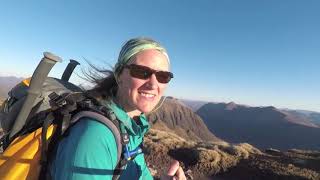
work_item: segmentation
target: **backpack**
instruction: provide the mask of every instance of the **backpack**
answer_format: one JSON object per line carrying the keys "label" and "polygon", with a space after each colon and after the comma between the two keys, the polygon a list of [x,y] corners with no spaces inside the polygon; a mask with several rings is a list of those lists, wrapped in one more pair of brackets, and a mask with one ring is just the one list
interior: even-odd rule
{"label": "backpack", "polygon": [[117,146],[117,166],[113,174],[113,179],[118,179],[122,171],[126,166],[127,162],[131,160],[143,151],[140,147],[133,151],[128,151],[129,137],[123,125],[117,119],[112,110],[102,105],[95,99],[89,96],[79,87],[69,82],[68,81],[74,69],[79,64],[76,60],[71,60],[64,72],[61,79],[50,77],[46,77],[56,62],[62,61],[59,57],[45,51],[44,56],[40,62],[31,78],[24,80],[18,84],[8,93],[8,97],[2,105],[0,109],[0,122],[3,132],[0,142],[0,147],[3,151],[0,155],[0,179],[50,179],[50,175],[48,170],[56,152],[58,143],[62,138],[68,135],[68,129],[83,117],[88,117],[94,119],[108,127],[113,133]]}

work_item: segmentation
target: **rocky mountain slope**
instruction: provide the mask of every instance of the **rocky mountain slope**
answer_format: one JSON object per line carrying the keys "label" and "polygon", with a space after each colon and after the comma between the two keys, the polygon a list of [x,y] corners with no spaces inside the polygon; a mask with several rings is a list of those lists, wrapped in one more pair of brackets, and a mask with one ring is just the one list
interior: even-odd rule
{"label": "rocky mountain slope", "polygon": [[222,141],[209,131],[202,119],[189,108],[183,105],[177,100],[173,98],[166,98],[161,107],[157,110],[149,115],[148,116],[149,121],[157,126],[161,129],[163,123],[172,131],[184,138],[193,140],[204,141]]}
{"label": "rocky mountain slope", "polygon": [[232,144],[224,142],[198,142],[184,139],[174,133],[152,128],[145,138],[145,158],[152,173],[157,180],[166,171],[168,166],[173,159],[179,160],[185,172],[188,179],[195,179],[238,180],[246,180],[250,179],[259,180],[277,180],[281,179],[294,180],[307,179],[320,180],[320,151],[309,151],[293,150],[282,152],[275,150],[269,150],[265,153],[247,143]]}

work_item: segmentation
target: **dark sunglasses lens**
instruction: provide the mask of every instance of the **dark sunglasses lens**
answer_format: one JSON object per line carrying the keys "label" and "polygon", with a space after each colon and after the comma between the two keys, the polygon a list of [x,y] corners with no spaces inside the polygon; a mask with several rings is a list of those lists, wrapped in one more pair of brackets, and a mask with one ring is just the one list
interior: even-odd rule
{"label": "dark sunglasses lens", "polygon": [[130,71],[130,75],[136,78],[145,79],[149,78],[152,74],[152,71],[149,69],[144,67],[138,66],[131,66]]}
{"label": "dark sunglasses lens", "polygon": [[169,72],[158,71],[160,72],[156,72],[156,77],[158,81],[158,82],[163,83],[168,83],[171,79],[171,73]]}
{"label": "dark sunglasses lens", "polygon": [[164,71],[160,71],[156,72],[153,70],[147,67],[133,64],[131,64],[130,66],[129,64],[130,74],[131,76],[137,78],[142,79],[146,79],[150,78],[150,76],[154,73],[159,83],[168,83],[171,79],[173,77],[172,73]]}

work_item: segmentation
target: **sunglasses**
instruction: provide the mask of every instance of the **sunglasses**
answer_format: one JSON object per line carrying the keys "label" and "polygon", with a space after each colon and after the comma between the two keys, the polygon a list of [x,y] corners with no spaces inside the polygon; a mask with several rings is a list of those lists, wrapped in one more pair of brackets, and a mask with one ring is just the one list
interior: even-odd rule
{"label": "sunglasses", "polygon": [[157,71],[148,67],[140,65],[135,64],[132,64],[128,65],[123,66],[128,69],[129,69],[130,73],[131,76],[135,78],[144,79],[144,80],[149,78],[153,75],[151,74],[155,74],[156,78],[159,83],[168,83],[173,77],[173,73],[166,71]]}

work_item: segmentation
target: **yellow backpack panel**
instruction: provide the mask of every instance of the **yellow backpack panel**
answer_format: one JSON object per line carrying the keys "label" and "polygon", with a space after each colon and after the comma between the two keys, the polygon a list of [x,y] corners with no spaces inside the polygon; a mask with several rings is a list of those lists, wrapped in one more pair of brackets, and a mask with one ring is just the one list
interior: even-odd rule
{"label": "yellow backpack panel", "polygon": [[[0,180],[21,180],[25,179],[32,180],[38,179],[38,176],[41,168],[40,164],[41,148],[40,144],[41,142],[41,136],[42,128],[40,128],[35,131],[29,134],[22,136],[16,138],[2,154],[0,154]],[[47,140],[51,137],[53,130],[53,124],[48,128],[47,135]]]}

